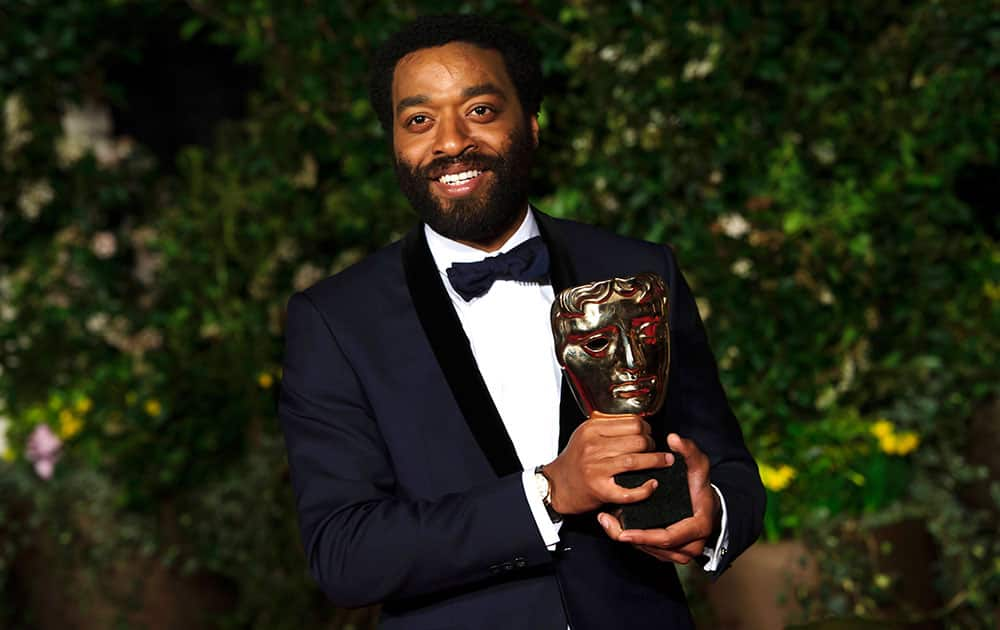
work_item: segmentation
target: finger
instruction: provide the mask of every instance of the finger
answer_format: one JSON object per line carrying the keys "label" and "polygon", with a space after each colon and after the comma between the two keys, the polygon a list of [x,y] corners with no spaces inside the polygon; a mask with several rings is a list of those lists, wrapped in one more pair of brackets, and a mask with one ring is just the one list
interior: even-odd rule
{"label": "finger", "polygon": [[598,494],[598,498],[607,503],[616,503],[621,504],[634,503],[648,498],[655,490],[658,484],[655,479],[651,479],[636,488],[625,488],[617,485],[614,481],[609,479]]}
{"label": "finger", "polygon": [[627,453],[607,458],[602,462],[607,475],[610,476],[621,472],[668,467],[668,453],[652,452],[654,453]]}
{"label": "finger", "polygon": [[665,546],[672,547],[681,547],[693,541],[706,540],[712,531],[712,526],[711,519],[703,514],[700,513],[690,517],[679,521],[671,525],[664,530],[666,542]]}
{"label": "finger", "polygon": [[661,561],[669,561],[684,565],[690,563],[693,558],[687,555],[664,549],[647,545],[635,545],[636,548]]}
{"label": "finger", "polygon": [[596,431],[597,434],[606,437],[614,437],[624,435],[631,435],[642,434],[651,435],[651,428],[649,424],[639,416],[631,415],[626,416],[615,416],[593,417],[588,422],[590,429]]}
{"label": "finger", "polygon": [[636,434],[627,436],[613,437],[599,437],[597,446],[600,452],[603,456],[608,458],[630,453],[640,453],[653,450],[655,447],[655,442],[650,435],[642,434]]}
{"label": "finger", "polygon": [[707,458],[694,441],[688,439],[682,438],[676,433],[670,433],[667,437],[667,443],[669,448],[674,451],[681,454],[685,458],[686,462],[690,466],[693,460],[700,458]]}
{"label": "finger", "polygon": [[692,559],[702,555],[705,548],[705,540],[696,540],[680,547],[673,547],[668,550],[693,558]]}
{"label": "finger", "polygon": [[688,439],[682,438],[676,433],[670,433],[667,438],[667,444],[669,448],[683,456],[688,469],[689,473],[699,478],[703,476],[707,476],[710,463],[707,457],[698,447],[694,441]]}
{"label": "finger", "polygon": [[608,536],[614,540],[618,540],[620,535],[623,530],[620,523],[619,519],[612,515],[604,512],[598,513],[598,521]]}
{"label": "finger", "polygon": [[621,540],[638,544],[644,544],[662,548],[679,549],[699,540],[703,545],[705,539],[712,532],[706,518],[690,517],[682,520],[664,529],[659,528],[643,530],[632,529],[626,530],[619,536]]}

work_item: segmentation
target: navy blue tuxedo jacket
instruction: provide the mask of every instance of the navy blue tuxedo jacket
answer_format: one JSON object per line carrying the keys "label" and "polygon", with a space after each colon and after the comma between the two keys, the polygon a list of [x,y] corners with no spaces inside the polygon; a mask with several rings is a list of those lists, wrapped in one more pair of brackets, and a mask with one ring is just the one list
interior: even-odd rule
{"label": "navy blue tuxedo jacket", "polygon": [[[569,518],[561,528],[559,549],[551,553],[543,544],[525,498],[517,455],[476,365],[467,340],[418,225],[406,237],[347,270],[293,296],[288,305],[285,360],[279,414],[286,441],[303,542],[311,572],[332,601],[347,608],[382,602],[382,629],[511,629],[578,630],[691,628],[692,623],[675,568],[605,536],[592,513]],[[758,473],[723,391],[694,300],[669,248],[613,235],[582,224],[535,214],[552,259],[550,277],[555,290],[581,283],[653,270],[669,284],[672,361],[664,410],[650,420],[658,437],[672,430],[695,441],[711,460],[711,479],[727,500],[730,538],[720,571],[760,534],[765,498]],[[561,448],[583,418],[564,384],[560,422]]]}

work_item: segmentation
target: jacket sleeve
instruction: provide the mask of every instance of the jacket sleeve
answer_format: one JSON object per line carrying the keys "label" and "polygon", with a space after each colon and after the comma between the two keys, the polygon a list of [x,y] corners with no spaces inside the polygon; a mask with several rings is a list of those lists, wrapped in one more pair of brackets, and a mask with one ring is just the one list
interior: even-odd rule
{"label": "jacket sleeve", "polygon": [[279,418],[285,438],[302,539],[310,570],[330,599],[341,606],[353,607],[423,595],[488,579],[552,561],[538,532],[526,499],[520,473],[509,475],[465,491],[425,500],[406,498],[397,489],[391,458],[362,385],[329,324],[306,293],[298,293],[289,300]]}
{"label": "jacket sleeve", "polygon": [[766,497],[757,466],[746,446],[741,429],[731,409],[720,381],[717,368],[695,300],[671,250],[666,248],[669,289],[671,364],[668,382],[669,396],[668,420],[678,434],[694,441],[710,459],[710,481],[718,487],[727,504],[729,541],[713,574],[718,576],[731,564],[732,560],[756,540],[762,529]]}

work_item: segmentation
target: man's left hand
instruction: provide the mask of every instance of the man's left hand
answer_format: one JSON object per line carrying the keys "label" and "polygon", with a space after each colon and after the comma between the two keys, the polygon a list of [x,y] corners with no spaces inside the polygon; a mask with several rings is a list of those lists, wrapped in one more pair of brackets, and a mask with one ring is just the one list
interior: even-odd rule
{"label": "man's left hand", "polygon": [[721,508],[718,496],[710,485],[708,457],[692,442],[673,433],[668,436],[668,447],[685,458],[693,515],[664,528],[640,530],[623,530],[618,518],[605,512],[599,514],[598,519],[608,536],[615,540],[629,543],[646,553],[662,561],[670,561],[685,565],[701,555],[710,536],[717,531],[721,515]]}

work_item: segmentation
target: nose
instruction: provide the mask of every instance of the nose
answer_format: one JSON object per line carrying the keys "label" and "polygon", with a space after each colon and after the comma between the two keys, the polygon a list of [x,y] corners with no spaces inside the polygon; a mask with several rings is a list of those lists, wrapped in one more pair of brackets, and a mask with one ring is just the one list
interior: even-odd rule
{"label": "nose", "polygon": [[474,148],[475,144],[469,133],[469,129],[465,120],[459,115],[441,115],[435,130],[436,134],[434,148],[435,157],[456,157]]}
{"label": "nose", "polygon": [[629,373],[635,375],[639,375],[645,370],[646,364],[645,358],[641,346],[641,342],[635,339],[633,335],[623,331],[620,336],[624,357],[624,370]]}

